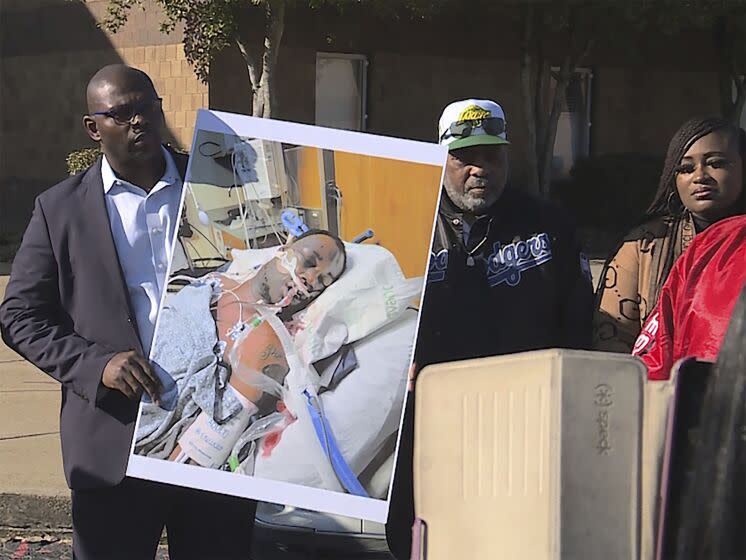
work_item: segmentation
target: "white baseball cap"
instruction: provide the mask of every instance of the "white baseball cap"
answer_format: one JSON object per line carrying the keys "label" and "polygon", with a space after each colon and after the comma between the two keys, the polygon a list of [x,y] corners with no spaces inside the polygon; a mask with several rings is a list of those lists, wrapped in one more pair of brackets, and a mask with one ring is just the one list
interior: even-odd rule
{"label": "white baseball cap", "polygon": [[505,114],[500,105],[490,100],[468,99],[451,103],[444,109],[439,121],[439,143],[448,146],[448,151],[475,145],[494,145],[509,144],[507,139]]}

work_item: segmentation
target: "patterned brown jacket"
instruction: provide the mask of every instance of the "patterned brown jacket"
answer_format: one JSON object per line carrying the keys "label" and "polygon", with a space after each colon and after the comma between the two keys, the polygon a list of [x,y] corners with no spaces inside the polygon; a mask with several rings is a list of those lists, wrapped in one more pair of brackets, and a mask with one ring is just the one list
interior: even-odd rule
{"label": "patterned brown jacket", "polygon": [[694,224],[691,216],[688,212],[680,220],[667,215],[655,218],[633,229],[625,236],[613,257],[606,262],[597,291],[593,341],[594,349],[603,351],[629,353],[645,321],[655,305],[660,290],[674,261],[687,249],[695,234]]}

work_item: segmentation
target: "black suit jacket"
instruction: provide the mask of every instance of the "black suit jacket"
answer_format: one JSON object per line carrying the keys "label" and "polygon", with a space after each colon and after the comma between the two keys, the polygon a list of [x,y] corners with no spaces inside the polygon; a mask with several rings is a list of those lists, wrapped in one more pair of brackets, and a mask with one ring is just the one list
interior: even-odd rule
{"label": "black suit jacket", "polygon": [[[56,185],[37,197],[33,214],[13,263],[11,275],[0,311],[0,325],[5,343],[33,364],[60,382],[62,393],[60,427],[64,469],[68,485],[75,489],[116,485],[124,478],[139,403],[126,399],[121,393],[106,388],[100,383],[104,367],[115,353],[142,348],[111,231],[101,176],[101,159],[91,168]],[[172,154],[183,179],[187,157],[181,154]]]}

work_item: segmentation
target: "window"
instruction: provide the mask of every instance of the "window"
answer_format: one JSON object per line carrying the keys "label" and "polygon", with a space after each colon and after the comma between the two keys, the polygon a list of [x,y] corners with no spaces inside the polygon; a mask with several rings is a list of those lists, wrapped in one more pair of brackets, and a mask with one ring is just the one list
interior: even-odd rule
{"label": "window", "polygon": [[316,61],[315,112],[315,121],[317,125],[350,130],[364,131],[366,123],[367,60],[365,56],[359,55],[328,53],[317,53]]}
{"label": "window", "polygon": [[[742,129],[746,129],[746,107],[741,113],[738,124]],[[732,99],[734,103],[737,98],[737,90],[734,82],[732,85]]]}
{"label": "window", "polygon": [[[552,179],[559,179],[569,177],[570,171],[579,158],[588,157],[590,153],[590,132],[591,90],[592,72],[588,69],[576,69],[567,86],[562,99],[562,107],[558,123],[554,146],[552,164]],[[556,80],[552,79],[552,94],[556,85]],[[559,68],[552,68],[553,73],[559,72]]]}

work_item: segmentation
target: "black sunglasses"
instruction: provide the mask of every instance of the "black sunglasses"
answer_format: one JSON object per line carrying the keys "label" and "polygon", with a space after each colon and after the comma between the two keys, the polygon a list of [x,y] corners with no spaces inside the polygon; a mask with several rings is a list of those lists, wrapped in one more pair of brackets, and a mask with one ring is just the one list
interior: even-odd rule
{"label": "black sunglasses", "polygon": [[504,119],[495,117],[481,119],[457,121],[449,126],[448,130],[443,135],[443,137],[456,137],[458,138],[469,137],[475,129],[482,129],[486,134],[496,136],[505,133],[505,123]]}
{"label": "black sunglasses", "polygon": [[154,99],[144,101],[137,103],[123,105],[115,107],[107,111],[94,112],[91,116],[104,116],[113,119],[117,124],[122,125],[131,124],[136,115],[151,116],[157,111],[161,109],[162,99],[159,97]]}

